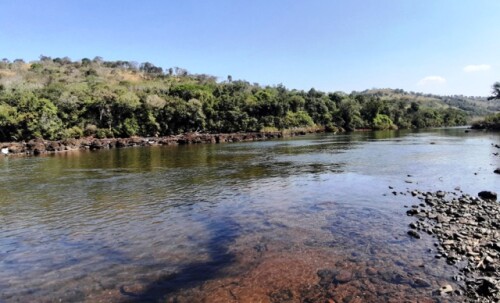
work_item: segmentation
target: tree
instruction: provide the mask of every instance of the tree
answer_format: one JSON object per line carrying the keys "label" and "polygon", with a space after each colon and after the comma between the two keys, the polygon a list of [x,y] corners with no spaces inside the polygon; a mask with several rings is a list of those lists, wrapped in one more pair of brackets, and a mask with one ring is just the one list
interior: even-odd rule
{"label": "tree", "polygon": [[500,82],[497,82],[493,84],[492,89],[492,96],[488,97],[488,100],[496,100],[494,99],[500,100]]}

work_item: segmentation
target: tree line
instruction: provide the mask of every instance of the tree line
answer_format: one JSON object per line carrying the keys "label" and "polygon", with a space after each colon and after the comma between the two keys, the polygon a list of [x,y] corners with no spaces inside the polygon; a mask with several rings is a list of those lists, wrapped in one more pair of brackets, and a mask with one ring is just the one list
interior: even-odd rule
{"label": "tree line", "polygon": [[357,129],[380,129],[417,128],[463,125],[467,123],[466,111],[450,107],[431,108],[419,103],[402,100],[389,100],[357,93],[324,92],[313,89],[306,91],[286,88],[282,85],[266,86],[239,80],[234,81],[230,75],[223,81],[217,81],[216,77],[204,74],[190,74],[187,70],[180,68],[163,69],[148,62],[140,64],[128,61],[106,61],[99,57],[74,61],[68,58],[53,58],[41,55],[40,60],[28,63],[18,59],[11,62],[4,58],[0,63],[0,141],[16,141],[42,138],[51,140],[86,136],[107,137],[160,136],[191,132],[225,133],[236,132],[252,132],[298,128],[316,128],[331,131],[351,131]]}

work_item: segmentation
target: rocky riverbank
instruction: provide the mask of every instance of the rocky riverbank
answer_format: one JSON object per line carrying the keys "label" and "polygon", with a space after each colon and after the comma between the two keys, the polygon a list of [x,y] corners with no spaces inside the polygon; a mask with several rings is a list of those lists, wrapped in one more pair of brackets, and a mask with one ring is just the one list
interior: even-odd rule
{"label": "rocky riverbank", "polygon": [[[432,236],[436,239],[434,251],[436,258],[445,260],[451,266],[458,266],[460,273],[454,279],[463,286],[463,292],[471,302],[500,302],[500,205],[497,201],[496,193],[485,191],[479,193],[477,197],[470,196],[459,191],[453,192],[438,191],[434,192],[422,192],[414,190],[410,194],[422,201],[418,204],[413,205],[406,213],[419,219],[409,224],[408,235],[418,239],[425,236]],[[462,291],[450,288],[441,291]]]}
{"label": "rocky riverbank", "polygon": [[94,150],[142,146],[169,145],[196,144],[206,144],[268,140],[291,136],[306,135],[304,130],[299,132],[290,132],[284,133],[280,132],[246,133],[216,134],[209,134],[191,133],[179,135],[162,137],[154,137],[110,138],[100,139],[91,137],[87,137],[78,139],[68,139],[56,141],[52,141],[40,139],[34,139],[27,142],[14,142],[0,143],[1,152],[5,155],[38,155],[46,153],[50,153],[75,150]]}

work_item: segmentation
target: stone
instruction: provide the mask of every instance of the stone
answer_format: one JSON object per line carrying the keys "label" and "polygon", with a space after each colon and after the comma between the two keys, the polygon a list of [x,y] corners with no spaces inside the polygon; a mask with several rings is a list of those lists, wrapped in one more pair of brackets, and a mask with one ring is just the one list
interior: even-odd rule
{"label": "stone", "polygon": [[417,214],[418,212],[418,210],[414,208],[411,209],[406,212],[408,216],[412,216]]}
{"label": "stone", "polygon": [[326,287],[332,283],[336,272],[328,269],[321,269],[323,270],[318,270],[317,275],[319,276],[320,280],[319,285],[323,286],[321,287]]}
{"label": "stone", "polygon": [[448,285],[445,285],[440,288],[439,287],[439,291],[442,295],[442,293],[449,293],[453,292],[453,289],[451,285],[447,284]]}
{"label": "stone", "polygon": [[338,283],[343,284],[351,281],[353,277],[353,276],[352,272],[346,270],[342,270],[337,274],[336,273],[335,277],[334,281]]}
{"label": "stone", "polygon": [[424,288],[429,287],[432,285],[427,281],[426,280],[419,278],[415,278],[417,279],[413,280],[412,286],[415,287]]}
{"label": "stone", "polygon": [[420,239],[421,237],[417,232],[413,230],[410,230],[406,233],[412,237],[417,238],[415,239]]}
{"label": "stone", "polygon": [[491,200],[496,201],[497,199],[497,194],[496,192],[488,191],[482,191],[478,193],[478,196],[484,200]]}

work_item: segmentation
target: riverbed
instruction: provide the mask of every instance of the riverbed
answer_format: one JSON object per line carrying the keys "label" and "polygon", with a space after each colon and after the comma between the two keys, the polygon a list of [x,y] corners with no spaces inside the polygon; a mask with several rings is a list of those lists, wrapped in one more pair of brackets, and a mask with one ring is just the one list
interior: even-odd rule
{"label": "riverbed", "polygon": [[420,131],[365,132],[345,134],[318,134],[268,141],[223,144],[143,147],[96,151],[82,151],[23,158],[1,157],[0,165],[0,302],[329,302],[459,302],[463,299],[457,291],[443,295],[435,291],[445,284],[459,291],[461,285],[452,279],[458,269],[435,257],[432,236],[415,239],[406,234],[412,218],[406,216],[407,207],[415,202],[407,190],[434,191],[460,191],[474,195],[483,190],[500,192],[499,175],[492,173],[500,163],[495,145],[500,143],[499,133],[467,132],[461,128]]}

